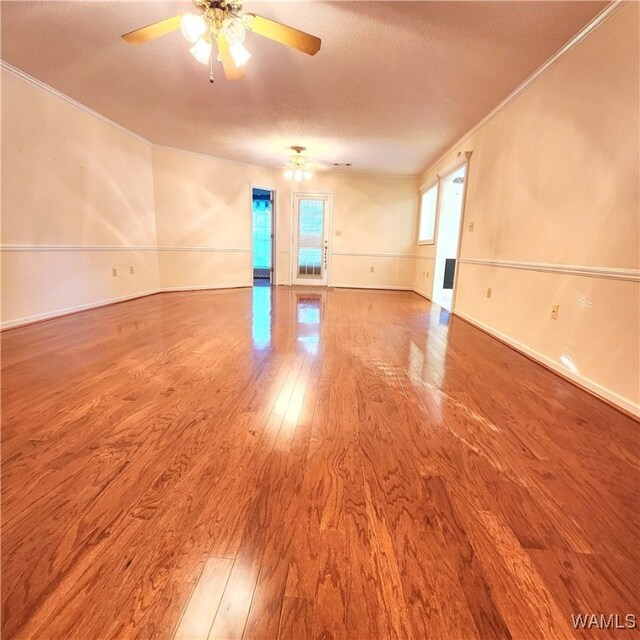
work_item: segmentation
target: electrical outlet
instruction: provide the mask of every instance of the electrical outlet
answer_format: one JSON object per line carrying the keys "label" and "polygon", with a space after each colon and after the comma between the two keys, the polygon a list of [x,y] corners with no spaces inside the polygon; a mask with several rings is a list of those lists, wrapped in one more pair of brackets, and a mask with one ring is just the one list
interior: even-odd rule
{"label": "electrical outlet", "polygon": [[374,266],[370,266],[370,273],[374,273]]}
{"label": "electrical outlet", "polygon": [[486,295],[487,298],[491,298],[492,294],[492,288],[487,288]]}
{"label": "electrical outlet", "polygon": [[117,277],[117,270],[116,268],[112,268],[112,275],[113,277]]}
{"label": "electrical outlet", "polygon": [[423,277],[427,276],[426,275],[426,271],[423,271]]}
{"label": "electrical outlet", "polygon": [[341,235],[341,230],[335,230],[335,235],[336,237],[340,237]]}
{"label": "electrical outlet", "polygon": [[553,320],[557,319],[559,310],[559,305],[552,305],[551,310],[551,319],[553,319]]}
{"label": "electrical outlet", "polygon": [[474,228],[474,223],[475,222],[471,221],[468,228],[469,230],[469,232],[473,232]]}
{"label": "electrical outlet", "polygon": [[130,274],[132,274],[133,276],[134,272],[134,267],[132,266],[130,266]]}

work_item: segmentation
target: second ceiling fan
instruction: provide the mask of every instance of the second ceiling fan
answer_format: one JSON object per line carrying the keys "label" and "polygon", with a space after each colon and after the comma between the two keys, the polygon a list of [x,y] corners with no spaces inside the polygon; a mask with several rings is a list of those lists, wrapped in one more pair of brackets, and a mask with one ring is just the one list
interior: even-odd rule
{"label": "second ceiling fan", "polygon": [[[121,36],[127,43],[136,45],[143,44],[180,28],[186,39],[192,43],[191,52],[195,59],[204,64],[210,64],[212,60],[212,50],[214,40],[218,50],[218,56],[228,80],[237,80],[244,76],[243,66],[251,56],[243,44],[247,30],[303,52],[309,55],[315,55],[321,48],[321,39],[294,28],[251,13],[241,14],[242,6],[241,0],[193,0],[193,4],[200,10],[200,15],[180,14],[129,32]],[[213,73],[210,78],[213,83]]]}

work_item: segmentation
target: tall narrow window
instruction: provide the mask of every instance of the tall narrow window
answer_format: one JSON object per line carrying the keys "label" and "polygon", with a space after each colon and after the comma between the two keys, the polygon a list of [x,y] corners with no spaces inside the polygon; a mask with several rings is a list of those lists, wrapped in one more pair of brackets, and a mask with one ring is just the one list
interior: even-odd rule
{"label": "tall narrow window", "polygon": [[438,190],[438,185],[437,183],[422,193],[420,215],[419,237],[418,240],[419,244],[433,244],[435,239],[435,226]]}

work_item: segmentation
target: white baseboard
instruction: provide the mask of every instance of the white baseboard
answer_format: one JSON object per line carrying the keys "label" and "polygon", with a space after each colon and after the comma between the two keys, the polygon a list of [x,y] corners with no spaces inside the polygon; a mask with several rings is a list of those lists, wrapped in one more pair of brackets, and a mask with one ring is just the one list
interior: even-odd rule
{"label": "white baseboard", "polygon": [[4,321],[0,323],[0,331],[7,329],[14,328],[64,316],[79,312],[97,308],[165,292],[195,291],[219,289],[242,288],[253,286],[250,284],[222,284],[220,285],[186,286],[187,287],[167,287],[144,291],[124,296],[54,310],[12,320]]}
{"label": "white baseboard", "polygon": [[559,363],[524,344],[500,332],[463,312],[454,309],[453,315],[458,316],[469,323],[496,338],[539,363],[592,394],[620,408],[635,417],[640,417],[640,406],[635,404],[630,400],[588,378],[575,374],[564,367]]}
{"label": "white baseboard", "polygon": [[194,286],[172,287],[163,287],[158,290],[160,292],[177,292],[200,291],[222,289],[247,288],[253,286],[252,282],[248,284],[220,284],[202,285]]}
{"label": "white baseboard", "polygon": [[415,293],[431,302],[431,296],[429,295],[425,292],[421,290],[416,288],[412,288],[411,290]]}
{"label": "white baseboard", "polygon": [[411,287],[405,286],[381,285],[365,285],[343,284],[336,284],[332,283],[327,286],[335,288],[361,289],[382,290],[407,291],[412,291]]}
{"label": "white baseboard", "polygon": [[158,293],[159,288],[128,295],[65,308],[58,309],[12,320],[4,321],[0,323],[0,330],[4,330],[34,323],[40,321],[67,315],[78,312],[101,307],[116,303],[144,297]]}

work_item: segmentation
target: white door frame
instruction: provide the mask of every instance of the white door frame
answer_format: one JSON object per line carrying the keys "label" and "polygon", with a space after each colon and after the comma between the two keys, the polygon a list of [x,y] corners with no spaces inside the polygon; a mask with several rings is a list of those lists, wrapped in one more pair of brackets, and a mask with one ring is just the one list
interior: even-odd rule
{"label": "white door frame", "polygon": [[435,226],[435,245],[434,268],[434,277],[432,285],[431,296],[432,301],[436,284],[435,277],[435,260],[437,256],[439,223],[440,225],[441,206],[444,193],[443,182],[448,176],[459,169],[464,166],[465,170],[457,243],[456,263],[452,293],[451,308],[450,312],[453,313],[455,309],[457,286],[459,278],[460,259],[463,235],[468,184],[469,170],[472,151],[464,152],[464,157],[459,157],[444,169],[437,174],[438,178],[438,197]]}
{"label": "white door frame", "polygon": [[253,189],[260,189],[266,191],[270,191],[273,195],[271,218],[272,233],[271,252],[271,262],[272,266],[271,270],[270,283],[274,287],[276,283],[276,255],[277,257],[276,246],[277,237],[276,228],[276,217],[277,191],[275,188],[258,185],[252,183],[250,186],[250,201],[249,205],[250,209],[250,271],[251,277],[249,286],[253,286],[254,279],[253,276]]}
{"label": "white door frame", "polygon": [[[291,253],[291,281],[292,285],[329,286],[330,280],[331,258],[332,212],[332,193],[326,192],[318,192],[296,191],[292,193],[292,222]],[[325,276],[322,280],[306,279],[297,277],[297,249],[298,227],[298,200],[310,199],[315,200],[321,199],[325,201],[324,221],[323,230],[323,241],[326,242],[326,267],[324,271]]]}

